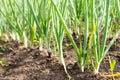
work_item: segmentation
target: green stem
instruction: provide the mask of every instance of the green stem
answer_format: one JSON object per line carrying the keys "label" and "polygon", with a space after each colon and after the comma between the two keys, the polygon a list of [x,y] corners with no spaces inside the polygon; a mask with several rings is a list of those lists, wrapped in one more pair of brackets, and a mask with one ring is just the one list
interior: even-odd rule
{"label": "green stem", "polygon": [[42,51],[43,50],[42,45],[42,38],[39,38],[39,50]]}
{"label": "green stem", "polygon": [[96,66],[94,70],[94,74],[98,74],[99,73],[100,63],[102,62],[98,62],[97,61]]}

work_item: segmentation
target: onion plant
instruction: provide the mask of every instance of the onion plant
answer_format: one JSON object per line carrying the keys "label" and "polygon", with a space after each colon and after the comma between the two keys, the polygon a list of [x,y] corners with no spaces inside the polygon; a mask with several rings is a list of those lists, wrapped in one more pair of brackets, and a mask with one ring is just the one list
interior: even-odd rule
{"label": "onion plant", "polygon": [[[32,5],[30,1],[31,0],[28,0],[28,4],[32,15],[33,17],[33,19],[37,27],[38,31],[38,35],[37,35],[39,39],[39,48],[42,52],[42,48],[44,39],[48,40],[45,42],[47,42],[46,45],[48,44],[48,47],[47,48],[49,49],[50,44],[49,46],[50,42],[49,44],[50,41],[48,37],[49,30],[50,24],[51,14],[50,16],[51,10],[50,12],[51,9],[48,2],[50,1],[43,0],[45,1],[41,1],[39,2],[38,0],[38,6],[36,7],[37,11],[35,12],[35,10],[33,6],[36,6],[34,5],[36,4]],[[46,12],[47,9],[48,12]],[[35,13],[37,13],[38,11],[38,14]],[[49,6],[46,6],[47,5]]]}
{"label": "onion plant", "polygon": [[[119,30],[109,44],[106,46],[107,36],[109,25],[109,18],[110,20],[109,16],[110,18],[109,13],[110,7],[109,3],[110,5],[110,0],[106,0],[105,3],[105,7],[106,5],[105,10],[103,13],[103,17],[102,15],[101,18],[99,20],[97,25],[95,26],[94,27],[95,23],[95,15],[94,17],[95,13],[94,11],[95,9],[95,0],[92,0],[91,12],[93,13],[91,13],[92,15],[92,16],[91,20],[92,18],[93,33],[90,35],[94,37],[90,37],[90,39],[92,42],[92,44],[91,44],[93,48],[93,54],[94,52],[93,56],[94,56],[92,63],[93,61],[92,65],[93,65],[94,74],[98,74],[99,72],[100,65],[103,59],[107,53],[113,43],[116,39],[120,33],[120,30]],[[103,19],[105,13],[105,24],[103,34],[101,42],[102,41],[100,44],[100,37],[101,33],[100,28],[101,30],[101,24],[103,20]]]}
{"label": "onion plant", "polygon": [[35,11],[32,4],[31,5],[30,0],[28,0],[28,4],[30,9],[30,11],[33,17],[37,27],[38,31],[39,43],[39,48],[42,52],[42,37],[43,33],[41,29],[41,27],[39,23],[38,19],[35,13]]}
{"label": "onion plant", "polygon": [[76,17],[79,19],[80,18],[83,11],[84,5],[83,7],[84,3],[84,0],[72,0],[75,2],[73,2],[75,7]]}
{"label": "onion plant", "polygon": [[[32,46],[34,45],[34,41],[36,38],[36,25],[34,25],[34,21],[31,13],[29,12],[31,12],[29,8],[28,10],[28,6],[26,1],[24,0],[22,1],[22,5],[23,7],[21,10],[21,5],[19,5],[16,1],[15,3],[19,12],[21,13],[22,17],[22,25],[20,26],[26,26],[26,30],[29,30],[27,31],[26,31],[27,39],[23,41],[25,42],[23,43],[28,43],[29,41],[30,46],[34,47]],[[25,9],[25,7],[26,7],[26,8]],[[29,34],[28,35],[28,33],[29,33]],[[24,39],[25,39],[25,38],[24,37]]]}
{"label": "onion plant", "polygon": [[[0,39],[4,39],[5,41],[10,39],[8,39],[8,38],[6,26],[4,21],[5,19],[1,16],[0,15],[1,20],[0,18],[0,26],[1,24],[0,29]],[[5,35],[5,39],[3,38]]]}
{"label": "onion plant", "polygon": [[[10,20],[10,12],[9,13],[7,8],[8,2],[4,0],[1,1],[2,4],[1,4],[2,5],[0,9],[1,16],[3,16],[5,20],[6,21],[8,22],[8,24],[6,24],[7,26],[8,24],[11,26],[11,29],[13,29],[12,32],[15,32],[15,27],[12,21],[12,20]],[[13,28],[14,28],[14,29]],[[14,33],[15,34],[15,33]],[[15,38],[14,38],[15,39]]]}
{"label": "onion plant", "polygon": [[[62,48],[63,50],[62,46],[63,42],[62,44],[64,36],[64,28],[62,27],[63,25],[61,21],[59,20],[59,16],[57,16],[56,12],[53,8],[52,12],[54,12],[53,15],[53,19],[52,20],[53,24],[51,25],[53,25],[53,29],[55,36],[56,43],[58,51],[58,55],[60,60],[63,65],[65,71],[69,79],[71,78],[67,71],[66,66],[64,61],[63,52]],[[67,0],[66,0],[62,2],[61,1],[61,5],[64,5],[61,7],[61,11],[62,15],[60,16],[63,16],[66,21],[67,17],[66,18],[67,15],[65,11],[66,11],[66,8]]]}
{"label": "onion plant", "polygon": [[17,15],[14,9],[15,7],[13,9],[13,6],[11,0],[9,0],[10,7],[13,15],[14,19],[16,22],[17,29],[16,29],[19,35],[20,39],[20,41],[24,42],[24,45],[27,49],[28,45],[27,42],[26,31],[25,33],[26,26],[22,26],[20,23],[20,21],[18,17],[17,19]]}
{"label": "onion plant", "polygon": [[54,0],[51,0],[51,2],[54,7],[54,9],[59,17],[59,19],[61,23],[63,26],[60,26],[64,28],[62,29],[65,29],[66,33],[72,44],[76,53],[78,58],[78,63],[77,61],[79,68],[80,66],[81,71],[84,72],[84,68],[86,64],[85,65],[86,61],[87,55],[87,51],[86,47],[87,49],[87,45],[88,31],[88,13],[87,9],[88,11],[87,0],[84,1],[86,11],[84,12],[86,17],[85,18],[86,25],[85,26],[86,30],[85,28],[84,35],[85,37],[84,38],[85,40],[83,45],[82,47],[82,42],[80,42],[80,49],[78,48],[70,32],[68,27],[67,26],[63,17],[62,16],[62,15],[53,1]]}
{"label": "onion plant", "polygon": [[[26,0],[28,1],[24,0],[20,1],[12,0],[6,1],[8,0],[3,0],[1,1],[2,6],[1,7],[0,12],[3,18],[5,18],[6,26],[10,26],[8,27],[7,28],[7,35],[10,34],[9,37],[10,35],[12,39],[15,40],[20,41],[18,42],[23,42],[25,47],[27,47],[29,43],[32,47],[34,44],[34,40],[38,40],[39,42],[39,49],[42,51],[43,42],[46,42],[46,45],[50,46],[49,43],[50,45],[50,40],[48,36],[50,27],[50,21],[51,17],[50,12],[51,14],[50,2],[45,0],[44,1],[40,1]],[[3,30],[2,27],[1,30]]]}
{"label": "onion plant", "polygon": [[[6,19],[6,22],[7,20],[10,26],[10,31],[13,31],[9,34],[11,34],[11,36],[13,39],[18,41],[20,42],[24,41],[25,43],[26,41],[25,27],[26,29],[25,25],[24,27],[21,26],[20,19],[16,17],[20,15],[17,15],[18,12],[14,10],[15,8],[15,6],[11,4],[14,4],[12,3],[16,1],[12,1],[10,0],[5,2],[5,0],[2,0],[2,4],[3,4],[4,11],[2,11],[2,8],[0,11],[2,14]],[[27,47],[27,43],[23,44],[26,46],[24,47]],[[10,11],[11,12],[8,12],[8,8]],[[10,7],[7,6],[8,4],[9,6]]]}
{"label": "onion plant", "polygon": [[115,0],[116,9],[118,18],[120,19],[120,11],[119,0]]}

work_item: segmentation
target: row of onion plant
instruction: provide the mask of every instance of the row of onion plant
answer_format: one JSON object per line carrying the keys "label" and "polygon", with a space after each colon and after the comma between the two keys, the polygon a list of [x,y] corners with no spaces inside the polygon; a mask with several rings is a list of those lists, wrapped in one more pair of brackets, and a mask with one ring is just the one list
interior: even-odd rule
{"label": "row of onion plant", "polygon": [[[83,36],[84,34],[84,42],[82,46],[82,41],[80,41],[80,48],[78,48],[70,32],[69,27],[68,27],[66,22],[62,16],[62,14],[56,5],[53,0],[51,0],[51,2],[54,7],[55,11],[56,11],[58,16],[59,16],[59,18],[63,25],[62,27],[65,29],[67,35],[71,42],[73,46],[75,51],[78,58],[78,66],[80,67],[81,71],[84,71],[85,63],[86,65],[87,56],[93,55],[92,56],[92,63],[91,63],[93,67],[94,73],[94,74],[98,74],[99,73],[99,69],[101,62],[114,42],[119,35],[120,34],[120,30],[117,31],[117,32],[111,41],[107,46],[106,44],[108,31],[110,24],[109,26],[110,18],[110,0],[106,0],[106,1],[100,3],[100,6],[102,7],[98,8],[99,10],[99,12],[97,12],[97,6],[94,4],[98,1],[94,0],[90,1],[84,0],[83,2],[84,6],[82,7],[84,7],[83,12],[85,23],[84,32]],[[92,28],[91,33],[89,36],[90,36],[89,43],[88,42],[88,29]],[[101,33],[103,33],[101,42],[100,44],[100,37]],[[88,28],[89,24],[90,21],[90,26],[92,27]],[[119,9],[119,7],[117,4],[117,9]],[[120,1],[116,1],[116,3],[118,2]],[[76,10],[75,10],[76,12],[78,11]],[[77,16],[78,18],[80,17],[78,16]],[[89,11],[88,9],[89,6]],[[102,30],[103,28],[103,32]],[[79,31],[79,28],[78,29]],[[89,54],[90,53],[92,54]]]}
{"label": "row of onion plant", "polygon": [[[107,0],[103,1],[97,0],[1,0],[0,3],[0,38],[4,36],[6,40],[13,39],[23,43],[26,48],[29,46],[33,47],[36,43],[39,47],[40,51],[42,51],[44,45],[47,49],[48,53],[52,51],[51,50],[50,45],[54,44],[54,47],[57,52],[56,53],[60,59],[60,60],[64,67],[64,69],[69,78],[70,78],[69,74],[67,71],[63,55],[63,49],[62,45],[63,41],[66,36],[67,35],[74,49],[77,56],[77,63],[81,71],[84,72],[85,68],[88,68],[87,64],[88,65],[92,64],[94,74],[100,73],[99,72],[100,64],[110,48],[116,39],[119,35],[120,31],[118,27],[113,38],[109,44],[106,44],[107,39],[110,35],[106,35],[115,28],[111,28],[112,26],[119,27],[119,25],[115,25],[113,20],[117,17],[118,21],[120,18],[120,11],[119,0]],[[74,32],[77,36],[79,47],[76,43],[73,36],[72,35]],[[111,4],[114,2],[114,5]],[[91,63],[88,62],[91,61]],[[102,35],[102,40],[101,38]]]}

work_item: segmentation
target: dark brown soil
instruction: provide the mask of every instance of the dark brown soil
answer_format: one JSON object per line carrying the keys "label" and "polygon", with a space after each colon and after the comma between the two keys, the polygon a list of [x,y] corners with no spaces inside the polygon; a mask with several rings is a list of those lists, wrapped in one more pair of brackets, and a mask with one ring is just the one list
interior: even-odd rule
{"label": "dark brown soil", "polygon": [[[68,80],[68,78],[64,71],[62,64],[61,64],[56,56],[52,56],[52,58],[48,58],[48,55],[46,49],[44,49],[41,53],[37,47],[33,49],[29,48],[28,49],[22,48],[17,48],[22,44],[18,44],[15,42],[8,42],[0,41],[0,46],[1,44],[2,48],[0,48],[0,52],[5,53],[0,55],[0,61],[2,61],[7,65],[0,65],[0,80]],[[99,75],[95,76],[96,75],[92,75],[92,70],[90,69],[85,69],[87,70],[83,73],[80,71],[76,64],[77,59],[74,50],[70,47],[69,47],[64,50],[64,56],[67,68],[67,69],[69,73],[72,78],[72,80],[112,80],[112,78],[106,78]],[[108,74],[110,73],[109,68],[108,55],[112,58],[110,59],[115,59],[117,62],[114,72],[120,72],[120,39],[117,40],[117,45],[113,45],[105,59],[103,61],[100,67],[100,73],[103,74]],[[116,80],[120,80],[120,77],[118,77],[114,79]]]}

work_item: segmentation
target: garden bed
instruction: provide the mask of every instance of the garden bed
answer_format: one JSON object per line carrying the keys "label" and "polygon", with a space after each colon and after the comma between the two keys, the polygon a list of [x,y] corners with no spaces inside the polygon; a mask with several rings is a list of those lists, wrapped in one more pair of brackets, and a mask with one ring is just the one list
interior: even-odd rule
{"label": "garden bed", "polygon": [[[16,47],[16,43],[12,41],[13,42],[8,42],[0,41],[0,45],[1,45],[3,49],[0,49],[0,52],[5,53],[0,55],[0,60],[4,62],[5,63],[4,65],[0,65],[0,80],[68,80],[67,76],[62,65],[59,61],[56,56],[53,55],[52,58],[48,58],[48,55],[46,49],[44,49],[41,53],[37,47],[35,48],[25,48],[19,47],[23,44],[17,44],[17,46]],[[120,72],[120,40],[118,39],[116,43],[117,43],[117,45],[115,49],[114,44],[111,48],[109,52],[102,62],[101,66],[100,67],[100,74],[98,75],[93,75],[92,73],[92,69],[86,69],[84,73],[83,74],[77,66],[76,61],[77,63],[77,58],[75,53],[71,46],[66,48],[65,48],[64,52],[64,56],[67,68],[67,69],[69,73],[72,78],[72,80],[112,80],[112,77],[108,78],[109,77],[105,77],[105,75],[110,74],[109,67],[108,55],[113,59],[117,61],[114,71],[114,73],[119,72]],[[115,77],[115,80],[120,80],[120,77]]]}
{"label": "garden bed", "polygon": [[71,80],[120,80],[120,40],[120,9],[119,0],[89,0],[0,0],[0,80]]}

